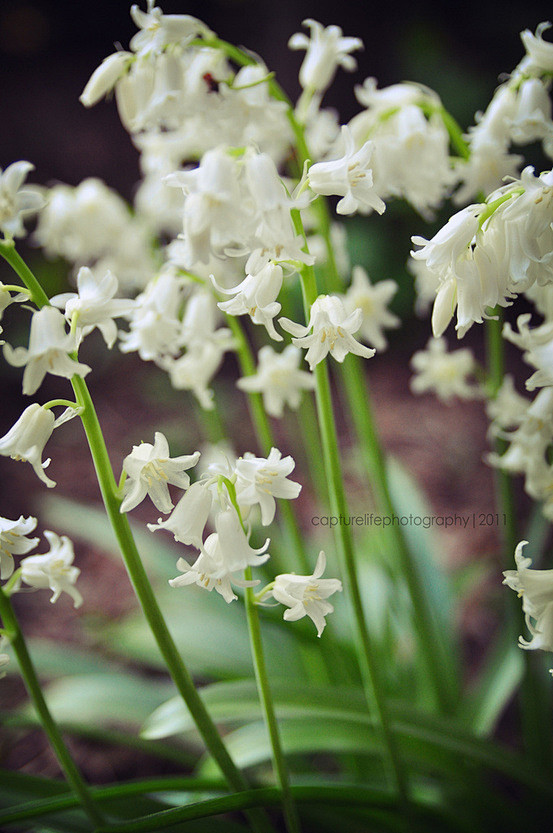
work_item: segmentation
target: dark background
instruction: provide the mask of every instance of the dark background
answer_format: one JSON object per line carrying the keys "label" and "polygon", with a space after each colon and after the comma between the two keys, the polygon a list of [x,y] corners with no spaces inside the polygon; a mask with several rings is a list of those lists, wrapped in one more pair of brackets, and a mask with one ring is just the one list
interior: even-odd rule
{"label": "dark background", "polygon": [[[270,3],[257,0],[209,0],[204,3],[168,0],[160,4],[165,14],[185,13],[200,17],[223,38],[258,51],[292,97],[298,94],[297,73],[304,53],[288,51],[287,42],[306,16],[342,26],[344,34],[363,38],[365,51],[357,54],[359,69],[353,76],[341,71],[325,102],[338,108],[344,122],[358,109],[351,86],[369,76],[375,76],[381,86],[407,79],[429,84],[440,93],[446,105],[464,126],[470,123],[476,110],[486,106],[500,73],[512,70],[523,54],[518,32],[527,27],[534,31],[537,24],[551,16],[551,5],[543,1],[497,4],[471,1],[460,3],[417,2],[362,3],[346,0],[338,3],[327,0],[282,0]],[[128,0],[77,2],[46,0],[0,0],[0,168],[22,158],[36,164],[35,182],[65,181],[74,185],[87,176],[100,176],[129,198],[138,175],[135,153],[129,151],[129,140],[118,119],[114,104],[103,102],[88,112],[77,99],[94,68],[120,43],[125,49],[136,29],[130,17]]]}

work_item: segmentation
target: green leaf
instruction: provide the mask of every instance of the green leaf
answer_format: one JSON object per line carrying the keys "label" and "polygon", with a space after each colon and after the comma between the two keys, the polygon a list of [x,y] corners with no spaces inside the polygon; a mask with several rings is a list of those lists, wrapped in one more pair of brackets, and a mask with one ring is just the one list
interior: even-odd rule
{"label": "green leaf", "polygon": [[524,672],[524,658],[521,651],[513,640],[510,629],[506,629],[501,635],[487,655],[483,671],[472,692],[467,696],[458,716],[476,735],[488,735],[492,733],[505,708],[515,693],[522,679]]}
{"label": "green leaf", "polygon": [[[174,691],[174,686],[170,683],[154,680],[147,680],[132,673],[112,672],[80,675],[59,679],[49,685],[45,691],[47,702],[56,720],[65,723],[99,726],[122,725],[139,725],[151,711],[164,701],[169,693]],[[34,715],[33,707],[29,705],[24,708],[24,713],[30,716]]]}
{"label": "green leaf", "polygon": [[[387,463],[389,487],[396,514],[401,518],[414,519],[401,526],[411,553],[413,566],[419,575],[419,585],[427,597],[427,605],[430,612],[435,650],[439,653],[443,669],[444,679],[448,682],[453,702],[458,699],[460,688],[459,652],[454,622],[455,602],[444,567],[437,554],[437,545],[432,527],[425,528],[423,519],[432,517],[433,513],[422,497],[420,488],[397,460],[391,459]],[[415,519],[421,519],[420,525]]]}

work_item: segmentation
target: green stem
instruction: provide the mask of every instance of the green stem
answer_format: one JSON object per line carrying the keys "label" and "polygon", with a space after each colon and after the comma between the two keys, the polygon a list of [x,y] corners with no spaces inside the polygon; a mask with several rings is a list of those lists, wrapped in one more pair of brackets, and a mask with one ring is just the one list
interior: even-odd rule
{"label": "green stem", "polygon": [[[257,605],[253,587],[247,585],[245,596],[248,627],[252,657],[258,693],[262,708],[266,727],[269,735],[271,745],[273,765],[277,782],[282,794],[282,804],[286,826],[288,833],[300,833],[300,825],[296,806],[291,794],[289,774],[281,742],[266,666]],[[234,485],[226,478],[221,478],[226,486],[229,497],[240,521],[243,530],[246,535],[247,530],[243,521],[237,499]],[[244,575],[246,582],[252,582],[252,572],[251,567],[246,567]]]}
{"label": "green stem", "polygon": [[[282,796],[282,803],[286,825],[288,833],[299,833],[301,828],[295,802],[291,792],[289,775],[283,751],[268,678],[262,642],[258,612],[253,587],[246,587],[246,609],[251,648],[259,697],[263,708],[264,717],[271,744],[274,770]],[[246,580],[251,581],[251,568],[247,568],[245,575]]]}
{"label": "green stem", "polygon": [[[399,795],[407,800],[407,782],[392,730],[372,642],[366,624],[357,574],[352,538],[349,525],[339,524],[334,527],[336,545],[345,574],[354,627],[358,660],[364,689],[369,706],[376,708],[389,774]],[[339,457],[337,434],[333,410],[327,362],[319,362],[315,368],[317,410],[329,496],[330,510],[333,515],[347,517],[348,511]],[[317,289],[313,267],[305,266],[300,273],[304,305],[305,320],[309,320],[311,307],[317,297]],[[305,237],[299,213],[294,211],[296,230]]]}
{"label": "green stem", "polygon": [[14,241],[9,239],[0,240],[0,255],[9,263],[31,293],[31,299],[39,308],[49,304],[49,299],[39,282],[16,250]]}
{"label": "green stem", "polygon": [[9,598],[0,587],[0,615],[11,645],[17,658],[26,687],[54,752],[67,780],[87,815],[95,828],[104,823],[103,817],[95,806],[88,789],[70,753],[65,744],[60,731],[50,712],[45,699],[13,607]]}
{"label": "green stem", "polygon": [[[98,420],[86,383],[76,375],[72,381],[77,400],[83,408],[81,417],[89,445],[105,507],[120,548],[129,576],[143,611],[171,677],[190,712],[207,747],[231,787],[239,791],[247,788],[247,783],[231,758],[199,694],[169,631],[139,555],[126,514],[120,512],[121,501],[106,447]],[[249,818],[256,830],[267,830],[265,817],[256,815]]]}
{"label": "green stem", "polygon": [[[248,393],[248,401],[252,421],[259,445],[264,454],[268,455],[272,447],[276,445],[272,429],[266,412],[264,408],[261,393]],[[299,568],[307,573],[311,572],[303,538],[292,507],[288,501],[283,501],[280,509],[287,535],[291,545],[299,561]],[[249,376],[254,374],[256,369],[252,351],[243,328],[236,316],[228,315],[227,321],[237,343],[237,354],[241,372],[243,376]]]}
{"label": "green stem", "polygon": [[[418,636],[418,642],[426,669],[431,680],[436,703],[440,711],[445,714],[453,712],[457,701],[457,694],[454,682],[456,676],[453,669],[447,669],[452,659],[445,656],[440,641],[435,634],[436,625],[425,589],[401,527],[392,524],[389,529],[410,594],[413,606],[415,628]],[[369,391],[364,378],[362,365],[357,356],[349,355],[344,362],[341,378],[359,441],[360,448],[368,470],[377,505],[383,514],[393,516],[395,510],[389,487],[385,461],[374,421]]]}

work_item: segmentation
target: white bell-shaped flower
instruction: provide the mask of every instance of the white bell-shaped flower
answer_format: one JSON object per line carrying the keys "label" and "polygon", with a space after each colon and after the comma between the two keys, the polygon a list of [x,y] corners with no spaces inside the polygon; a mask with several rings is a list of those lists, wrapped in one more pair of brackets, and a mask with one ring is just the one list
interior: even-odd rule
{"label": "white bell-shaped flower", "polygon": [[284,318],[279,319],[280,325],[293,336],[292,342],[295,346],[308,348],[305,358],[311,370],[330,353],[338,362],[342,362],[347,354],[352,353],[370,359],[376,351],[361,344],[352,335],[360,329],[363,316],[362,309],[357,309],[348,314],[340,296],[321,295],[314,302],[311,308],[308,325],[304,326]]}
{"label": "white bell-shaped flower", "polygon": [[82,603],[82,596],[74,585],[80,573],[79,568],[73,566],[74,555],[73,544],[67,536],[58,536],[55,532],[45,531],[45,535],[50,545],[50,551],[44,554],[29,556],[21,560],[21,579],[30,586],[36,588],[50,588],[53,594],[50,600],[54,604],[62,592],[66,592],[74,599],[74,607],[78,608]]}
{"label": "white bell-shaped flower", "polygon": [[55,428],[77,415],[78,411],[68,407],[61,416],[56,419],[52,411],[41,406],[36,402],[25,409],[17,421],[12,427],[0,440],[0,455],[30,463],[38,477],[50,488],[54,487],[56,483],[47,477],[44,470],[49,464],[51,460],[41,461],[44,448]]}
{"label": "white bell-shaped flower", "polygon": [[310,37],[303,33],[296,33],[289,39],[288,46],[292,50],[305,49],[306,55],[300,69],[299,79],[303,88],[321,93],[329,87],[339,66],[349,71],[353,71],[357,66],[356,61],[350,54],[353,50],[363,49],[363,43],[359,38],[343,36],[341,27],[335,25],[324,27],[318,21],[311,19],[306,19],[301,23],[312,31]]}
{"label": "white bell-shaped flower", "polygon": [[0,229],[6,237],[22,236],[26,233],[21,219],[27,215],[37,212],[45,205],[45,201],[38,189],[22,188],[23,183],[27,175],[35,167],[28,161],[18,161],[8,166],[4,171],[0,170]]}
{"label": "white bell-shaped flower", "polygon": [[175,540],[186,545],[193,545],[201,549],[204,529],[210,514],[213,501],[211,491],[200,481],[193,484],[188,488],[166,520],[158,519],[158,524],[148,524],[149,531],[154,531],[160,529],[166,529],[172,533]]}
{"label": "white bell-shaped flower", "polygon": [[257,457],[250,452],[246,452],[243,456],[236,461],[235,470],[237,475],[236,486],[237,500],[241,507],[250,507],[259,504],[261,511],[261,521],[264,526],[268,525],[273,521],[276,509],[275,498],[294,499],[299,495],[302,487],[299,483],[289,480],[288,475],[295,469],[295,462],[291,456],[282,458],[281,452],[276,448],[272,448],[267,458]]}
{"label": "white bell-shaped flower", "polygon": [[12,575],[14,568],[13,555],[25,554],[34,548],[39,542],[39,537],[31,538],[26,537],[36,528],[37,519],[30,516],[25,519],[22,514],[18,520],[10,520],[0,516],[0,579],[5,580]]}
{"label": "white bell-shaped flower", "polygon": [[41,384],[47,372],[68,379],[75,375],[84,377],[91,371],[90,367],[75,360],[68,355],[76,349],[75,336],[65,331],[65,320],[60,311],[51,306],[46,306],[34,313],[31,320],[29,348],[20,347],[14,348],[7,344],[4,345],[4,355],[9,364],[18,367],[25,366],[23,378],[23,394],[33,395]]}
{"label": "white bell-shaped flower", "polygon": [[289,609],[284,612],[284,620],[289,621],[295,621],[307,615],[314,623],[317,629],[317,634],[320,638],[326,624],[326,616],[333,612],[334,606],[326,600],[334,593],[342,590],[342,582],[337,579],[321,579],[326,566],[326,559],[324,551],[320,551],[314,573],[310,576],[300,576],[293,574],[281,574],[276,577],[270,594],[281,604],[286,605]]}
{"label": "white bell-shaped flower", "polygon": [[123,470],[127,476],[124,485],[124,497],[120,508],[120,512],[127,512],[136,507],[148,495],[158,510],[164,513],[169,513],[173,507],[168,488],[169,483],[185,490],[191,482],[185,471],[197,463],[200,456],[199,452],[170,459],[168,441],[161,432],[155,432],[154,444],[144,443],[134,447],[131,453],[123,460]]}
{"label": "white bell-shaped flower", "polygon": [[503,583],[515,591],[521,597],[526,623],[531,635],[530,642],[520,636],[518,641],[519,647],[529,650],[539,649],[553,651],[553,570],[538,570],[530,569],[531,559],[523,556],[523,548],[529,542],[521,541],[516,548],[515,554],[516,570],[508,570],[503,573],[504,579]]}

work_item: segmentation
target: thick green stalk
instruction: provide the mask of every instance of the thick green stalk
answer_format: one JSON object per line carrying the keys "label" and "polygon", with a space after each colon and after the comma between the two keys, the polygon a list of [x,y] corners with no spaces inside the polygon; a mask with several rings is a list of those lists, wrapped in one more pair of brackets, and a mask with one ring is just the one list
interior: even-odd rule
{"label": "thick green stalk", "polygon": [[[286,827],[288,833],[300,833],[300,825],[296,806],[291,793],[289,774],[281,742],[266,665],[261,633],[258,610],[252,585],[247,587],[245,595],[247,619],[251,651],[258,693],[263,712],[265,723],[271,743],[273,766],[277,782],[282,794],[282,804]],[[237,499],[234,484],[224,478],[230,500],[236,512],[243,530],[246,535],[247,530],[243,521]],[[247,583],[252,583],[252,570],[249,566],[245,569],[244,576]]]}
{"label": "thick green stalk", "polygon": [[[355,635],[358,660],[363,684],[369,706],[375,708],[377,712],[389,774],[399,795],[406,800],[407,794],[406,778],[392,730],[374,650],[366,623],[358,580],[352,538],[349,526],[339,523],[334,528],[336,545],[343,566],[350,603]],[[331,513],[336,516],[348,517],[348,511],[340,463],[337,434],[333,410],[327,362],[319,362],[315,368],[317,410],[329,496]],[[311,307],[317,297],[317,289],[313,267],[305,266],[300,272],[304,304],[305,319],[309,320]],[[297,212],[295,218],[298,234],[304,232]]]}
{"label": "thick green stalk", "polygon": [[[264,408],[261,393],[248,393],[248,401],[252,421],[259,445],[264,454],[268,455],[272,447],[276,445],[272,429],[266,412]],[[299,562],[299,568],[308,574],[310,570],[303,536],[300,530],[292,507],[288,501],[283,501],[280,509],[287,535]],[[255,363],[251,349],[242,326],[235,316],[227,315],[227,321],[237,343],[237,354],[241,372],[243,376],[249,376],[255,374]]]}
{"label": "thick green stalk", "polygon": [[[253,588],[246,587],[246,609],[251,649],[255,672],[256,681],[265,721],[271,744],[274,771],[282,796],[282,803],[286,826],[288,833],[299,833],[301,828],[295,802],[291,792],[289,774],[283,750],[267,672],[261,635],[258,611]],[[251,567],[244,572],[246,580],[252,580]]]}
{"label": "thick green stalk", "polygon": [[[453,672],[447,670],[452,658],[443,656],[439,641],[435,636],[436,626],[425,588],[422,584],[401,526],[391,525],[389,530],[410,594],[413,606],[415,628],[424,664],[432,684],[436,704],[442,713],[453,713],[457,700]],[[371,481],[371,485],[379,510],[385,515],[393,517],[395,510],[389,487],[385,461],[373,417],[369,391],[364,378],[362,365],[357,356],[350,355],[345,359],[341,379],[358,438],[360,447]]]}
{"label": "thick green stalk", "polygon": [[54,752],[67,780],[95,829],[104,823],[103,818],[93,801],[87,786],[64,741],[60,731],[49,710],[15,613],[9,598],[0,587],[0,613],[6,634],[17,658],[25,685]]}

